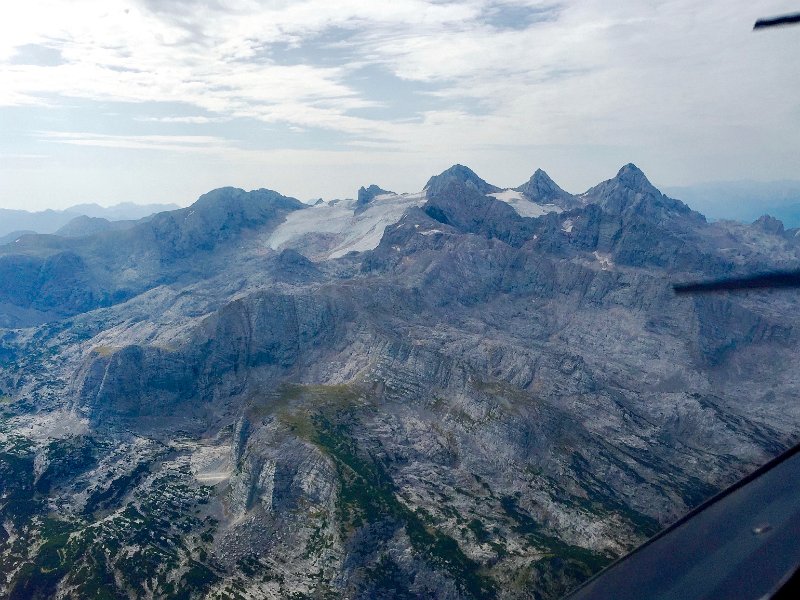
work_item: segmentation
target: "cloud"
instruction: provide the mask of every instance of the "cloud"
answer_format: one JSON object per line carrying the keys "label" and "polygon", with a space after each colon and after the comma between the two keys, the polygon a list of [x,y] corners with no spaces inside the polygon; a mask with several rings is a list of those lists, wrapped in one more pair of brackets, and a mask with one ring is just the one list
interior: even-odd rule
{"label": "cloud", "polygon": [[80,146],[89,146],[106,148],[154,150],[187,153],[212,154],[222,152],[229,152],[232,148],[229,142],[225,139],[213,136],[193,135],[180,136],[176,135],[112,135],[82,132],[43,131],[38,133],[41,140],[52,142]]}
{"label": "cloud", "polygon": [[[93,147],[155,149],[185,154],[230,151],[246,146],[231,123],[248,121],[295,132],[327,151],[376,150],[405,155],[447,156],[552,146],[613,147],[653,157],[676,182],[716,153],[715,172],[748,160],[786,165],[800,135],[798,37],[795,30],[753,34],[749,31],[756,17],[793,10],[791,0],[757,0],[746,5],[720,0],[607,1],[603,0],[338,0],[209,0],[31,0],[7,10],[9,18],[0,20],[0,107],[50,106],[79,99],[113,107],[116,102],[150,107],[154,103],[188,106],[187,115],[161,110],[131,116],[127,135],[63,133],[40,136],[50,142]],[[136,135],[137,128],[175,133],[177,126],[215,133],[203,143],[173,136]],[[580,184],[592,182],[595,174],[584,174]]]}
{"label": "cloud", "polygon": [[23,65],[52,66],[57,66],[65,63],[59,49],[45,45],[37,44],[25,44],[15,48],[16,52],[10,59],[10,64]]}
{"label": "cloud", "polygon": [[7,154],[3,153],[4,154],[0,154],[0,159],[5,160],[38,160],[50,158],[48,155],[43,154],[39,154],[11,153]]}
{"label": "cloud", "polygon": [[[25,105],[45,96],[133,102],[184,102],[229,117],[250,117],[269,122],[284,122],[303,127],[330,128],[353,134],[387,136],[385,121],[356,116],[357,111],[383,105],[387,102],[369,99],[345,82],[353,72],[369,64],[379,64],[407,81],[422,81],[441,76],[441,72],[420,70],[418,54],[432,49],[452,64],[457,57],[441,53],[444,47],[460,48],[464,39],[453,39],[453,35],[480,35],[473,48],[495,28],[490,22],[480,26],[482,15],[496,19],[499,9],[498,3],[409,0],[364,3],[352,0],[334,3],[318,1],[253,3],[146,2],[80,0],[68,3],[56,2],[41,21],[36,18],[43,10],[34,2],[17,9],[14,28],[7,24],[0,29],[0,57],[18,57],[25,48],[46,48],[59,61],[30,61],[8,60],[0,75],[0,105]],[[298,49],[331,30],[349,33],[318,49],[317,61],[283,65],[281,49]],[[337,45],[350,51],[349,61],[326,66],[323,54]],[[431,36],[442,36],[439,47],[424,46],[421,41]],[[395,49],[397,42],[413,48],[411,53]],[[476,59],[474,49],[471,55],[461,52],[461,61]],[[524,3],[513,3],[518,11],[529,10]],[[416,67],[400,65],[415,62]]]}
{"label": "cloud", "polygon": [[193,116],[169,116],[165,117],[137,117],[136,121],[159,123],[199,124],[222,123],[229,121],[231,118],[223,117]]}

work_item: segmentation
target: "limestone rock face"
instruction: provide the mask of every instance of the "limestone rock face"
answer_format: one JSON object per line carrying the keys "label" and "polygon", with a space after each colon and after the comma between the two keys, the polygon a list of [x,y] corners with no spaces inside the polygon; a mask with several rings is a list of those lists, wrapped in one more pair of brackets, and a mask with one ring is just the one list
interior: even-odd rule
{"label": "limestone rock face", "polygon": [[394,192],[385,190],[374,184],[373,184],[366,188],[362,186],[358,191],[356,207],[356,211],[363,210],[367,204],[371,202],[377,196],[388,194],[394,194]]}
{"label": "limestone rock face", "polygon": [[[103,586],[121,597],[380,598],[556,598],[712,494],[797,440],[800,422],[797,346],[800,341],[800,299],[787,291],[676,297],[671,284],[753,272],[798,269],[800,249],[795,238],[767,218],[751,225],[712,223],[656,190],[632,164],[582,196],[565,197],[542,171],[515,193],[558,205],[561,211],[525,217],[473,172],[458,165],[431,179],[423,194],[370,199],[360,216],[326,205],[309,208],[269,190],[216,189],[188,209],[161,214],[124,231],[73,238],[34,236],[0,252],[0,557],[2,596],[82,598]],[[349,234],[324,214],[359,227],[355,251],[332,252]]]}
{"label": "limestone rock face", "polygon": [[696,221],[705,221],[703,216],[693,211],[681,201],[670,198],[663,194],[651,184],[643,172],[633,164],[629,163],[621,168],[615,177],[599,184],[582,195],[588,202],[597,204],[604,210],[613,214],[627,215],[636,214],[654,222],[662,223],[666,220],[678,216]]}
{"label": "limestone rock face", "polygon": [[768,233],[771,233],[777,235],[784,235],[784,226],[781,221],[769,215],[763,215],[752,224],[757,227]]}
{"label": "limestone rock face", "polygon": [[549,176],[546,172],[541,169],[537,169],[531,177],[529,181],[515,189],[523,194],[531,200],[540,204],[553,204],[566,210],[568,210],[580,207],[582,203],[579,198],[561,189]]}
{"label": "limestone rock face", "polygon": [[473,171],[467,167],[459,164],[456,164],[439,174],[430,178],[426,184],[424,189],[428,192],[429,197],[433,197],[446,188],[452,183],[459,183],[470,189],[483,195],[501,191],[501,188],[490,184],[483,180]]}

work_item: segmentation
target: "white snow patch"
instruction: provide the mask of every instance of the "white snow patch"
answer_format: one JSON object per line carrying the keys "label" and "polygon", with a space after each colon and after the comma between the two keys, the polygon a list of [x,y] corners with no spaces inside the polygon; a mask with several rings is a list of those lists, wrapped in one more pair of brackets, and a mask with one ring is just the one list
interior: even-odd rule
{"label": "white snow patch", "polygon": [[562,231],[568,233],[572,232],[573,228],[574,225],[572,220],[570,219],[566,219],[562,224]]}
{"label": "white snow patch", "polygon": [[610,254],[602,253],[596,251],[592,254],[594,254],[595,258],[600,264],[602,270],[609,270],[613,268],[614,264],[611,259]]}
{"label": "white snow patch", "polygon": [[524,196],[521,192],[511,189],[507,189],[500,192],[491,193],[489,195],[510,205],[520,215],[524,217],[538,217],[551,212],[561,212],[562,209],[552,204],[543,205],[538,203],[533,202]]}
{"label": "white snow patch", "polygon": [[373,249],[378,245],[387,226],[394,224],[399,221],[407,209],[424,204],[426,200],[425,192],[413,194],[383,194],[374,198],[363,212],[355,215],[356,200],[344,200],[333,203],[319,205],[290,213],[284,222],[273,231],[267,240],[267,246],[276,250],[291,246],[295,243],[300,243],[301,238],[313,232],[330,234],[327,243],[315,253],[317,258],[335,258],[340,257],[352,251],[363,251]]}
{"label": "white snow patch", "polygon": [[521,200],[525,199],[522,193],[518,191],[511,189],[502,190],[504,191],[488,194],[499,200],[510,203],[517,200]]}

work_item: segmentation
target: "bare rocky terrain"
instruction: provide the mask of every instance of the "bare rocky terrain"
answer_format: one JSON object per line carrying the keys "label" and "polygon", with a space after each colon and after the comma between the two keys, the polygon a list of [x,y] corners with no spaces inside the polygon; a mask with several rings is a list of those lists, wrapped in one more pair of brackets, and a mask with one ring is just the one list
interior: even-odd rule
{"label": "bare rocky terrain", "polygon": [[500,189],[459,164],[432,179],[419,194],[395,194],[370,185],[355,199],[307,205],[269,190],[216,189],[185,209],[165,212],[121,230],[67,235],[29,235],[0,249],[0,596],[11,598],[557,598],[688,510],[798,440],[800,428],[798,349],[800,300],[787,290],[677,297],[672,283],[800,267],[800,236],[768,217],[751,224],[713,222],[659,192],[633,164],[581,195],[567,194],[541,170],[517,189]]}

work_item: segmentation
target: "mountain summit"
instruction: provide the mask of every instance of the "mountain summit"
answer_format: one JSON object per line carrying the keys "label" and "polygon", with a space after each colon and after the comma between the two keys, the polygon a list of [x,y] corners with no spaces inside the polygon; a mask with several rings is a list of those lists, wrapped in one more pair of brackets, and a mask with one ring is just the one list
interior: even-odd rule
{"label": "mountain summit", "polygon": [[524,194],[526,197],[534,202],[542,204],[553,204],[568,210],[580,206],[580,202],[576,197],[560,188],[549,176],[543,169],[537,169],[531,177],[528,182],[514,189]]}
{"label": "mountain summit", "polygon": [[358,212],[365,210],[367,206],[375,197],[386,194],[394,194],[391,191],[385,190],[374,184],[373,184],[368,187],[361,187],[358,191],[356,210]]}
{"label": "mountain summit", "polygon": [[424,188],[431,197],[436,195],[447,187],[450,183],[455,182],[462,183],[467,187],[475,190],[484,195],[501,191],[501,188],[488,183],[482,179],[473,171],[467,167],[459,164],[456,164],[439,174],[430,178]]}
{"label": "mountain summit", "polygon": [[608,212],[613,214],[626,215],[636,214],[657,221],[680,215],[705,220],[700,214],[693,211],[681,201],[667,197],[656,188],[648,179],[642,170],[632,163],[628,163],[619,170],[616,176],[593,187],[583,194],[581,198],[590,203],[595,203]]}

